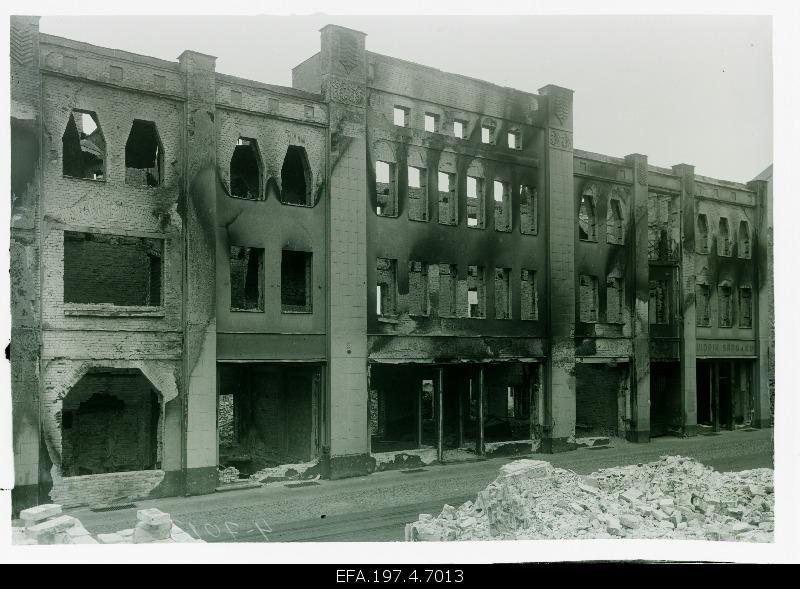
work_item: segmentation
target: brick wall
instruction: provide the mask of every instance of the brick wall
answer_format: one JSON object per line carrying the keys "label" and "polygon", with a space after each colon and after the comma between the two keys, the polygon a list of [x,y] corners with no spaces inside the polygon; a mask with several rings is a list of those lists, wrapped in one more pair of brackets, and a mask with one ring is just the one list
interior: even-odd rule
{"label": "brick wall", "polygon": [[619,397],[623,381],[626,376],[625,369],[601,364],[576,364],[576,436],[609,435],[615,436],[625,433],[619,431]]}

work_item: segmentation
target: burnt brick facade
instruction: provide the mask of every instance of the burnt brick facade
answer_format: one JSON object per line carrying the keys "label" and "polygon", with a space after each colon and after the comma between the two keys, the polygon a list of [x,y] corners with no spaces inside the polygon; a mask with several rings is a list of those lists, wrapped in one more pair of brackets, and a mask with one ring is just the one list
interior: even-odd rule
{"label": "burnt brick facade", "polygon": [[[642,154],[615,157],[575,150],[572,90],[551,85],[531,94],[366,51],[364,34],[335,25],[321,29],[321,50],[293,69],[293,87],[276,86],[217,73],[214,57],[188,51],[171,62],[41,34],[36,17],[12,17],[11,76],[12,201],[11,205],[12,377],[15,470],[14,510],[45,502],[97,505],[158,496],[209,493],[219,485],[218,467],[235,465],[242,474],[287,463],[313,463],[326,478],[360,475],[416,460],[452,460],[468,454],[568,451],[583,434],[617,435],[645,443],[651,435],[771,423],[769,387],[771,267],[771,185],[766,178],[743,184],[699,176],[693,166],[653,167]],[[699,311],[697,291],[709,294]]]}

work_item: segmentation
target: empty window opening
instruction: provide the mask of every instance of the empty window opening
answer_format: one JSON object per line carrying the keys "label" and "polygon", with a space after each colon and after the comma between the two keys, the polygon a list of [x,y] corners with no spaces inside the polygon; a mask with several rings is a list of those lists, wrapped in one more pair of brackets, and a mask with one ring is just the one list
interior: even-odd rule
{"label": "empty window opening", "polygon": [[439,264],[438,268],[439,286],[439,315],[445,317],[456,317],[458,308],[457,301],[457,266],[448,264]]}
{"label": "empty window opening", "polygon": [[521,141],[521,135],[519,131],[512,131],[508,133],[507,139],[509,148],[518,150],[522,148]]}
{"label": "empty window opening", "polygon": [[256,140],[240,137],[237,141],[230,163],[230,181],[231,195],[236,197],[257,200],[262,198],[262,183],[261,162]]}
{"label": "empty window opening", "polygon": [[752,328],[752,292],[750,288],[744,287],[739,287],[739,324],[741,327]]}
{"label": "empty window opening", "polygon": [[719,221],[718,248],[718,256],[730,256],[730,236],[728,222],[727,218],[722,217]]}
{"label": "empty window opening", "polygon": [[595,209],[593,199],[590,195],[582,195],[581,200],[579,214],[579,239],[585,241],[596,241],[596,224]]}
{"label": "empty window opening", "polygon": [[143,186],[152,187],[159,186],[162,181],[163,157],[163,150],[155,123],[151,121],[134,120],[125,146],[125,183],[134,186]]}
{"label": "empty window opening", "polygon": [[288,146],[281,170],[281,199],[283,203],[288,204],[306,206],[311,206],[310,197],[311,175],[305,148],[297,146]]}
{"label": "empty window opening", "polygon": [[648,257],[652,260],[674,260],[678,254],[679,220],[679,207],[672,200],[677,198],[670,195],[649,193],[648,198]]}
{"label": "empty window opening", "polygon": [[521,305],[521,318],[524,320],[538,320],[538,297],[536,281],[536,274],[534,270],[524,269],[521,272],[521,289],[520,293]]}
{"label": "empty window opening", "polygon": [[624,297],[624,290],[622,280],[616,277],[608,277],[606,285],[606,322],[613,324],[620,324],[624,323],[623,305]]}
{"label": "empty window opening", "polygon": [[500,231],[507,232],[511,231],[511,210],[510,185],[508,182],[494,181],[493,185],[493,189],[495,213],[495,230]]}
{"label": "empty window opening", "polygon": [[96,115],[89,112],[73,110],[70,114],[62,139],[62,172],[64,176],[87,179],[103,180],[105,171],[106,143]]}
{"label": "empty window opening", "polygon": [[79,380],[64,398],[62,409],[62,473],[67,477],[117,472],[126,472],[158,469],[161,465],[161,407],[159,398],[149,382],[138,369],[92,369]]}
{"label": "empty window opening", "polygon": [[669,324],[669,304],[668,283],[665,281],[652,280],[649,284],[649,324]]}
{"label": "empty window opening", "polygon": [[703,214],[699,214],[697,218],[696,248],[696,253],[707,254],[709,250],[708,241],[709,236],[707,215]]}
{"label": "empty window opening", "polygon": [[484,277],[484,269],[480,266],[468,266],[467,288],[468,300],[468,307],[467,309],[469,318],[485,318],[485,300]]}
{"label": "empty window opening", "polygon": [[426,113],[424,122],[425,126],[425,131],[434,133],[438,131],[439,125],[439,115],[434,114],[430,113]]}
{"label": "empty window opening", "polygon": [[697,285],[696,290],[696,322],[698,326],[710,326],[710,287],[707,285]]}
{"label": "empty window opening", "polygon": [[538,223],[537,212],[538,208],[537,197],[537,191],[527,185],[520,185],[520,229],[523,234],[535,235],[537,233]]}
{"label": "empty window opening", "polygon": [[427,185],[426,170],[408,165],[408,181],[407,190],[409,206],[409,218],[413,220],[422,221],[426,221],[428,216],[427,213],[428,206],[427,199]]}
{"label": "empty window opening", "polygon": [[311,252],[282,250],[281,265],[281,310],[285,313],[312,313],[312,261],[313,257]]}
{"label": "empty window opening", "polygon": [[481,127],[481,142],[484,144],[492,144],[493,142],[494,129],[493,127],[485,125]]}
{"label": "empty window opening", "polygon": [[738,257],[749,259],[751,256],[751,251],[749,225],[748,225],[747,221],[740,221],[738,236]]}
{"label": "empty window opening", "polygon": [[511,319],[511,295],[510,282],[511,268],[495,268],[495,319]]}
{"label": "empty window opening", "polygon": [[434,400],[432,380],[421,381],[421,375],[431,375],[432,369],[422,369],[409,365],[396,366],[374,365],[370,367],[369,397],[368,401],[369,429],[372,453],[391,452],[418,449],[423,443],[423,439],[435,445],[436,435],[436,423],[433,416],[433,404]]}
{"label": "empty window opening", "polygon": [[733,323],[733,315],[731,289],[731,286],[719,286],[718,290],[719,298],[719,327],[731,327]]}
{"label": "empty window opening", "polygon": [[162,305],[162,274],[163,240],[124,236],[64,231],[64,302],[78,304],[108,304],[118,306],[141,306],[156,307]]}
{"label": "empty window opening", "polygon": [[480,228],[484,228],[483,209],[483,179],[475,177],[467,176],[467,223],[468,227]]}
{"label": "empty window opening", "polygon": [[457,212],[456,183],[456,179],[455,174],[438,171],[438,195],[439,217],[439,223],[447,225],[456,225],[458,221]]}
{"label": "empty window opening", "polygon": [[376,194],[377,200],[376,211],[379,216],[385,216],[392,217],[397,215],[395,180],[395,164],[382,161],[376,161]]}
{"label": "empty window opening", "polygon": [[464,139],[465,137],[466,122],[462,120],[455,120],[453,124],[453,136],[459,139]]}
{"label": "empty window opening", "polygon": [[264,311],[263,287],[264,257],[264,250],[260,248],[233,246],[230,249],[230,276],[231,298],[230,307],[231,311]]}
{"label": "empty window opening", "polygon": [[376,271],[377,283],[376,296],[377,314],[380,316],[390,317],[396,315],[396,279],[397,275],[396,268],[396,260],[384,258],[377,258],[376,263]]}
{"label": "empty window opening", "polygon": [[620,245],[624,244],[624,230],[622,210],[620,201],[614,198],[610,199],[607,214],[607,243]]}
{"label": "empty window opening", "polygon": [[580,310],[580,321],[586,323],[593,323],[597,322],[598,293],[597,280],[596,276],[580,275],[579,279],[580,291],[580,298],[579,302]]}
{"label": "empty window opening", "polygon": [[409,281],[409,315],[427,316],[429,314],[428,291],[428,265],[419,261],[408,261]]}
{"label": "empty window opening", "polygon": [[574,376],[575,382],[575,433],[576,437],[615,436],[620,435],[621,417],[624,417],[625,405],[621,403],[621,394],[627,385],[628,378],[628,369],[623,364],[613,367],[607,364],[579,363],[575,366]]}
{"label": "empty window opening", "polygon": [[395,106],[393,110],[393,121],[394,125],[402,127],[409,127],[409,115],[410,111],[408,108],[397,106]]}

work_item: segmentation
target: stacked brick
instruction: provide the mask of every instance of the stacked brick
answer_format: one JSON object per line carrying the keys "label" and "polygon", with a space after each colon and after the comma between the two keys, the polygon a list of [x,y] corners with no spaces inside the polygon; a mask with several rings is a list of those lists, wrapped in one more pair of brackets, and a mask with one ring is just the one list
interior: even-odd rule
{"label": "stacked brick", "polygon": [[12,527],[12,543],[16,545],[59,544],[96,544],[204,542],[194,538],[173,523],[170,515],[154,508],[137,511],[137,522],[134,528],[119,531],[115,533],[91,535],[77,518],[62,514],[62,507],[58,504],[45,504],[24,510],[20,514],[20,525]]}
{"label": "stacked brick", "polygon": [[421,514],[419,520],[406,526],[406,541],[484,540],[499,539],[593,539],[602,538],[699,539],[730,541],[772,542],[774,527],[774,499],[773,470],[767,469],[720,473],[689,458],[670,456],[653,463],[604,469],[583,477],[571,471],[555,468],[545,461],[525,460],[516,461],[502,467],[500,476],[479,494],[475,502],[468,502],[457,508],[445,505],[440,515]]}

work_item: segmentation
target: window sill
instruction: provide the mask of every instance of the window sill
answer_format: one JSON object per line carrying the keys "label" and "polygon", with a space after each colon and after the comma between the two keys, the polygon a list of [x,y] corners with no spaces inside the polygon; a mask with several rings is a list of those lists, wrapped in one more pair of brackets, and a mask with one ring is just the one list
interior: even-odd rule
{"label": "window sill", "polygon": [[384,323],[395,324],[399,324],[400,322],[397,318],[385,316],[378,316],[377,318],[379,322]]}
{"label": "window sill", "polygon": [[106,317],[165,317],[165,311],[163,307],[123,306],[105,305],[75,305],[64,307],[64,316],[83,316]]}
{"label": "window sill", "polygon": [[229,194],[229,197],[237,200],[257,202],[262,202],[266,200],[263,196],[255,197],[250,197],[240,196],[232,194]]}
{"label": "window sill", "polygon": [[304,204],[287,202],[280,199],[279,198],[280,203],[285,206],[288,206],[302,208],[314,208],[314,204]]}
{"label": "window sill", "polygon": [[85,181],[104,184],[108,182],[105,178],[101,179],[87,178],[78,177],[67,175],[62,174],[62,178],[72,180]]}
{"label": "window sill", "polygon": [[235,313],[264,313],[264,309],[248,309],[230,308],[230,312]]}
{"label": "window sill", "polygon": [[314,310],[310,309],[286,309],[282,308],[281,311],[282,314],[312,314]]}
{"label": "window sill", "polygon": [[579,238],[580,243],[581,242],[588,243],[598,243],[598,240],[596,239],[591,239]]}

